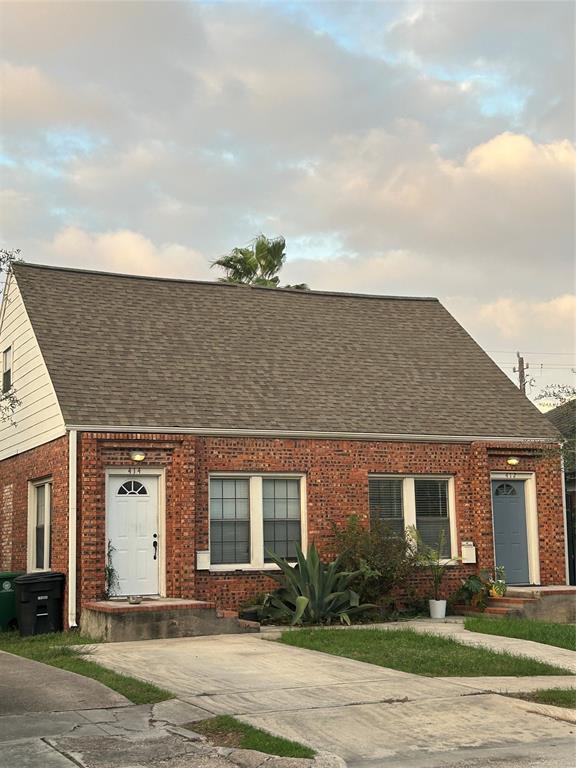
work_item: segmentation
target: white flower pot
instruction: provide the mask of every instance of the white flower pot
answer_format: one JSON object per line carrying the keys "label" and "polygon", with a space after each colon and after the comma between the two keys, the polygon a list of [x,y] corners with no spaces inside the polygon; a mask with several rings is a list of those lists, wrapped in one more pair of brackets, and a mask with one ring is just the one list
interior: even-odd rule
{"label": "white flower pot", "polygon": [[438,600],[430,599],[429,602],[430,617],[434,619],[444,619],[446,615],[446,608],[447,600]]}

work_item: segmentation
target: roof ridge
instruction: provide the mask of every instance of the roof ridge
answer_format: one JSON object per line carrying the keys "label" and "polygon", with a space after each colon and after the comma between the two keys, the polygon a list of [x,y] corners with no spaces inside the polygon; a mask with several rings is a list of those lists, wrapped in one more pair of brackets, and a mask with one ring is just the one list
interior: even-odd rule
{"label": "roof ridge", "polygon": [[411,296],[372,294],[319,290],[303,290],[290,287],[279,287],[275,288],[263,286],[214,281],[132,274],[44,264],[20,261],[15,263],[11,266],[17,270],[23,267],[27,268],[111,277],[135,280],[158,282],[168,282],[181,283],[204,286],[247,289],[300,295],[315,296],[343,297],[376,300],[411,301],[418,301],[439,302],[438,297],[422,296]]}

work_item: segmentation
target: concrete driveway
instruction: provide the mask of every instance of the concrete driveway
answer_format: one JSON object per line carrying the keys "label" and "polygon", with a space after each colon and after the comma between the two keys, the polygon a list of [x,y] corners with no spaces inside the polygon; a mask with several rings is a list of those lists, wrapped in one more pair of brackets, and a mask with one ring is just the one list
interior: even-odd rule
{"label": "concrete driveway", "polygon": [[[94,680],[31,660],[0,651],[0,716],[45,712],[64,712],[73,710],[117,707],[130,704],[123,696]],[[2,732],[2,724],[9,721],[0,721],[0,735]]]}
{"label": "concrete driveway", "polygon": [[173,691],[181,699],[205,710],[207,714],[233,714],[252,724],[342,756],[354,768],[384,766],[423,767],[507,765],[568,767],[574,764],[574,714],[551,711],[445,679],[426,678],[337,657],[278,644],[257,635],[237,635],[101,645],[92,650],[96,661],[112,668],[155,683]]}

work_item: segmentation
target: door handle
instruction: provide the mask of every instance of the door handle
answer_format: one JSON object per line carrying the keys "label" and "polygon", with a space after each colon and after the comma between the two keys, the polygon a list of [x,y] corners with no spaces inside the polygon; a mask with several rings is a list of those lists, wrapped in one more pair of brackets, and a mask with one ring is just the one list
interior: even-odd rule
{"label": "door handle", "polygon": [[153,544],[153,548],[154,552],[153,559],[155,560],[157,559],[158,551],[158,547],[157,534],[154,534]]}

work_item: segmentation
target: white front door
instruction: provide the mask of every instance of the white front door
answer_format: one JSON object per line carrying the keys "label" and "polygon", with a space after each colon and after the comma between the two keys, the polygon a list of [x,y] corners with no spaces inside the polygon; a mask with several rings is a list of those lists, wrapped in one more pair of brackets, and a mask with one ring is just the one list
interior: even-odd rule
{"label": "white front door", "polygon": [[109,474],[107,508],[107,531],[109,562],[113,569],[111,578],[112,596],[145,595],[157,595],[159,591],[159,487],[159,476],[144,475],[123,475]]}

